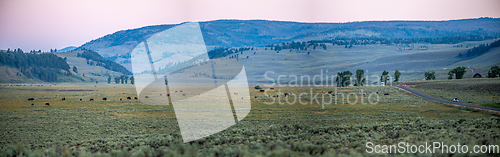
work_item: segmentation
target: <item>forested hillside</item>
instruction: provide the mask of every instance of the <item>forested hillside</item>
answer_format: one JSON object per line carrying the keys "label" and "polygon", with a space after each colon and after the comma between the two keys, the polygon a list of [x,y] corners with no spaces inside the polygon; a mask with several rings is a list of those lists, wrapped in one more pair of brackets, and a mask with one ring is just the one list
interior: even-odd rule
{"label": "forested hillside", "polygon": [[464,55],[460,53],[457,57],[466,58],[473,58],[481,55],[494,48],[499,47],[500,47],[500,40],[498,40],[489,44],[482,44],[474,47],[468,50],[465,55]]}
{"label": "forested hillside", "polygon": [[[280,44],[284,42],[319,40],[328,40],[340,38],[354,39],[357,38],[374,38],[397,39],[405,40],[405,42],[411,42],[405,39],[436,39],[445,37],[464,36],[488,36],[497,37],[500,33],[500,19],[496,18],[481,18],[477,19],[471,19],[444,21],[374,21],[343,23],[305,23],[281,21],[251,20],[222,20],[199,22],[205,43],[210,46],[221,47],[235,47],[254,46],[259,47],[272,44]],[[111,57],[117,55],[124,55],[129,52],[139,43],[156,33],[178,25],[155,25],[134,29],[119,31],[88,42],[80,47],[93,50],[105,57]],[[427,41],[431,44],[435,41]]]}
{"label": "forested hillside", "polygon": [[97,52],[83,48],[80,50],[84,51],[82,53],[78,53],[77,56],[78,57],[84,58],[87,60],[87,64],[92,65],[101,66],[109,70],[110,70],[122,73],[126,75],[131,75],[132,73],[125,68],[119,64],[110,60],[105,59],[100,55]]}
{"label": "forested hillside", "polygon": [[20,73],[16,74],[19,76],[23,75],[29,78],[34,79],[39,79],[46,82],[58,82],[58,75],[64,75],[68,76],[71,75],[70,68],[64,59],[50,53],[23,53],[8,51],[0,51],[0,65],[19,69]]}

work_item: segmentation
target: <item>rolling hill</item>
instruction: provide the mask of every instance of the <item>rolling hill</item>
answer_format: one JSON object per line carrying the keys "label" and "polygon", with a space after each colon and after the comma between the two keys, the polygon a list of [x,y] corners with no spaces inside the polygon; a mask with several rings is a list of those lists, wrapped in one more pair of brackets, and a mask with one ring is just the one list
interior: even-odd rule
{"label": "rolling hill", "polygon": [[[262,83],[268,81],[262,76],[268,71],[273,71],[275,76],[284,75],[315,75],[320,74],[322,69],[324,75],[336,75],[338,71],[364,69],[367,75],[380,74],[384,69],[393,72],[396,68],[403,73],[401,80],[410,80],[421,79],[425,71],[436,71],[438,79],[445,79],[448,70],[457,66],[471,66],[481,73],[485,73],[493,65],[499,65],[498,57],[500,50],[494,49],[480,56],[470,59],[462,59],[455,57],[460,53],[464,54],[468,49],[481,44],[490,43],[500,36],[500,18],[481,18],[445,21],[376,21],[341,23],[305,23],[281,21],[249,20],[222,20],[199,22],[204,41],[209,49],[220,47],[255,47],[255,50],[244,50],[238,60],[244,63],[250,83]],[[159,25],[119,31],[88,42],[78,47],[76,51],[54,53],[62,58],[66,57],[70,67],[77,66],[79,73],[74,73],[74,77],[67,78],[62,81],[106,82],[109,75],[118,76],[123,74],[98,66],[86,64],[86,60],[77,56],[84,49],[97,51],[104,59],[112,60],[131,71],[130,52],[141,42],[155,34],[182,24]],[[285,49],[279,52],[272,50],[268,45],[294,41],[299,42],[339,39],[349,42],[352,38],[361,41],[375,39],[404,40],[408,39],[436,41],[438,39],[469,36],[490,37],[477,40],[477,39],[443,44],[417,43],[392,43],[386,44],[379,41],[367,44],[351,44],[349,48],[345,45],[326,43],[325,48],[310,49]],[[17,70],[6,68],[1,72],[19,82],[26,82],[24,78],[15,76]],[[170,59],[181,60],[189,60],[193,57],[178,55],[169,55]],[[171,64],[177,64],[166,60],[159,60]],[[470,73],[466,73],[466,78],[473,75]]]}
{"label": "rolling hill", "polygon": [[[221,20],[200,22],[200,26],[205,42],[208,46],[225,47],[260,46],[292,41],[316,40],[329,39],[340,37],[347,37],[351,38],[360,37],[408,38],[436,37],[440,37],[471,34],[496,36],[500,35],[500,18],[480,18],[478,19],[469,19],[445,21],[374,21],[343,23],[305,23],[281,21],[251,20]],[[132,50],[137,44],[158,32],[171,28],[180,24],[174,25],[159,25],[119,31],[88,42],[79,47],[95,50],[105,57],[115,56],[117,54],[124,55]]]}

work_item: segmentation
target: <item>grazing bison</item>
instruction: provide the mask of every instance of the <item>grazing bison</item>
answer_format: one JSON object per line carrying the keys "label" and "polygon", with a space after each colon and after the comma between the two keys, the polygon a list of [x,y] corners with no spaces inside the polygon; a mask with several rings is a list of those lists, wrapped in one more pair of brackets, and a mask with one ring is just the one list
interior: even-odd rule
{"label": "grazing bison", "polygon": [[137,99],[137,97],[134,97],[134,99]]}
{"label": "grazing bison", "polygon": [[329,91],[328,94],[330,94],[334,91]]}
{"label": "grazing bison", "polygon": [[81,101],[82,101],[81,97],[80,100]]}
{"label": "grazing bison", "polygon": [[122,101],[121,97],[120,100],[121,101]]}
{"label": "grazing bison", "polygon": [[94,101],[94,99],[92,98],[90,98],[89,101]]}
{"label": "grazing bison", "polygon": [[34,98],[30,98],[27,100],[32,101],[34,100]]}
{"label": "grazing bison", "polygon": [[266,91],[261,89],[260,92],[264,92]]}
{"label": "grazing bison", "polygon": [[289,93],[284,93],[285,98],[286,97],[289,96]]}
{"label": "grazing bison", "polygon": [[389,95],[389,93],[384,93],[384,95]]}
{"label": "grazing bison", "polygon": [[167,94],[167,97],[171,95],[169,94]]}
{"label": "grazing bison", "polygon": [[162,94],[159,95],[162,96]]}
{"label": "grazing bison", "polygon": [[257,98],[257,96],[254,97]]}
{"label": "grazing bison", "polygon": [[62,98],[62,100],[67,100],[64,98]]}
{"label": "grazing bison", "polygon": [[182,96],[187,96],[184,94],[182,94]]}
{"label": "grazing bison", "polygon": [[274,88],[270,88],[270,90],[274,90]]}
{"label": "grazing bison", "polygon": [[108,99],[106,98],[101,99],[106,101]]}
{"label": "grazing bison", "polygon": [[147,96],[145,96],[145,98],[150,98]]}
{"label": "grazing bison", "polygon": [[32,106],[34,106],[33,102],[31,105]]}
{"label": "grazing bison", "polygon": [[49,106],[50,104],[49,103],[45,103],[45,105]]}
{"label": "grazing bison", "polygon": [[131,100],[131,97],[127,97],[128,100]]}
{"label": "grazing bison", "polygon": [[183,92],[181,89],[180,92]]}

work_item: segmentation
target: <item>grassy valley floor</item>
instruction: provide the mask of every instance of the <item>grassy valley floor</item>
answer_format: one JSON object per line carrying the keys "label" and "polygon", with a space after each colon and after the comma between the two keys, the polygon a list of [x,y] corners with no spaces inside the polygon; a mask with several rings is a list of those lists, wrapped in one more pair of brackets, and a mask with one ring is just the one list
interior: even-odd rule
{"label": "grassy valley floor", "polygon": [[[442,142],[449,145],[458,143],[468,145],[470,150],[474,144],[500,145],[500,118],[486,113],[478,112],[470,112],[423,99],[391,87],[382,87],[378,86],[337,88],[337,104],[321,105],[311,98],[311,94],[298,97],[298,93],[319,93],[319,97],[329,91],[335,91],[335,87],[276,87],[273,91],[266,89],[266,94],[250,88],[252,108],[248,116],[237,124],[218,133],[189,143],[183,143],[172,105],[146,105],[132,98],[136,96],[134,87],[130,85],[59,85],[55,86],[0,86],[0,156],[13,156],[21,154],[27,156],[205,156],[338,156],[371,155],[376,156],[385,154],[367,154],[366,142],[383,145],[397,144],[401,142],[418,145],[427,142]],[[448,156],[452,153],[443,153],[439,150],[437,154],[393,154],[407,156]],[[351,96],[343,102],[357,102],[353,104],[342,104],[341,93]],[[492,83],[498,86],[498,81],[478,81],[475,86]],[[290,97],[273,97],[280,92],[292,93]],[[426,85],[414,83],[412,87],[423,90]],[[380,102],[374,104],[362,104],[374,100],[378,97]],[[488,155],[495,156],[495,154],[479,154],[469,153],[464,155]],[[290,102],[297,97],[297,102],[288,104],[285,98]],[[303,105],[298,102],[299,99],[307,104]],[[278,104],[278,98],[285,104]],[[92,97],[96,101],[87,101]],[[133,100],[126,100],[129,95]],[[35,101],[28,101],[32,96]],[[276,103],[268,104],[274,99]],[[491,101],[474,101],[488,103]],[[430,88],[427,93],[433,93]],[[107,97],[107,102],[101,99]]]}

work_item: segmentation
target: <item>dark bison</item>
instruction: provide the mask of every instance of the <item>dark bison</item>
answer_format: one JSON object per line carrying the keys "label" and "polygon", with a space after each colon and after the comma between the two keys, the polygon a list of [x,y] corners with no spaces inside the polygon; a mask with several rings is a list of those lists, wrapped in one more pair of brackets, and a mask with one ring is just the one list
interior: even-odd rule
{"label": "dark bison", "polygon": [[162,96],[162,94],[159,95]]}
{"label": "dark bison", "polygon": [[62,98],[62,100],[67,100],[64,98]]}
{"label": "dark bison", "polygon": [[145,98],[150,98],[147,96],[145,96]]}
{"label": "dark bison", "polygon": [[101,99],[106,101],[108,99],[106,98]]}
{"label": "dark bison", "polygon": [[334,91],[329,91],[328,94],[330,94]]}
{"label": "dark bison", "polygon": [[384,93],[384,95],[389,95],[389,93]]}
{"label": "dark bison", "polygon": [[169,94],[167,94],[167,97],[171,95]]}
{"label": "dark bison", "polygon": [[264,92],[266,91],[261,89],[260,92]]}
{"label": "dark bison", "polygon": [[289,96],[289,93],[284,93],[285,98],[286,97]]}
{"label": "dark bison", "polygon": [[187,96],[184,94],[182,94],[182,96]]}
{"label": "dark bison", "polygon": [[134,99],[137,99],[137,97],[134,97]]}
{"label": "dark bison", "polygon": [[33,102],[31,105],[32,106],[34,106]]}
{"label": "dark bison", "polygon": [[82,101],[81,97],[80,100],[81,101]]}
{"label": "dark bison", "polygon": [[45,105],[49,106],[50,104],[49,103],[45,103]]}
{"label": "dark bison", "polygon": [[128,100],[131,100],[131,97],[127,97]]}
{"label": "dark bison", "polygon": [[94,99],[92,98],[90,98],[89,101],[94,101]]}
{"label": "dark bison", "polygon": [[121,97],[120,100],[121,101],[122,101]]}
{"label": "dark bison", "polygon": [[35,99],[33,98],[28,98],[29,101],[33,101]]}

